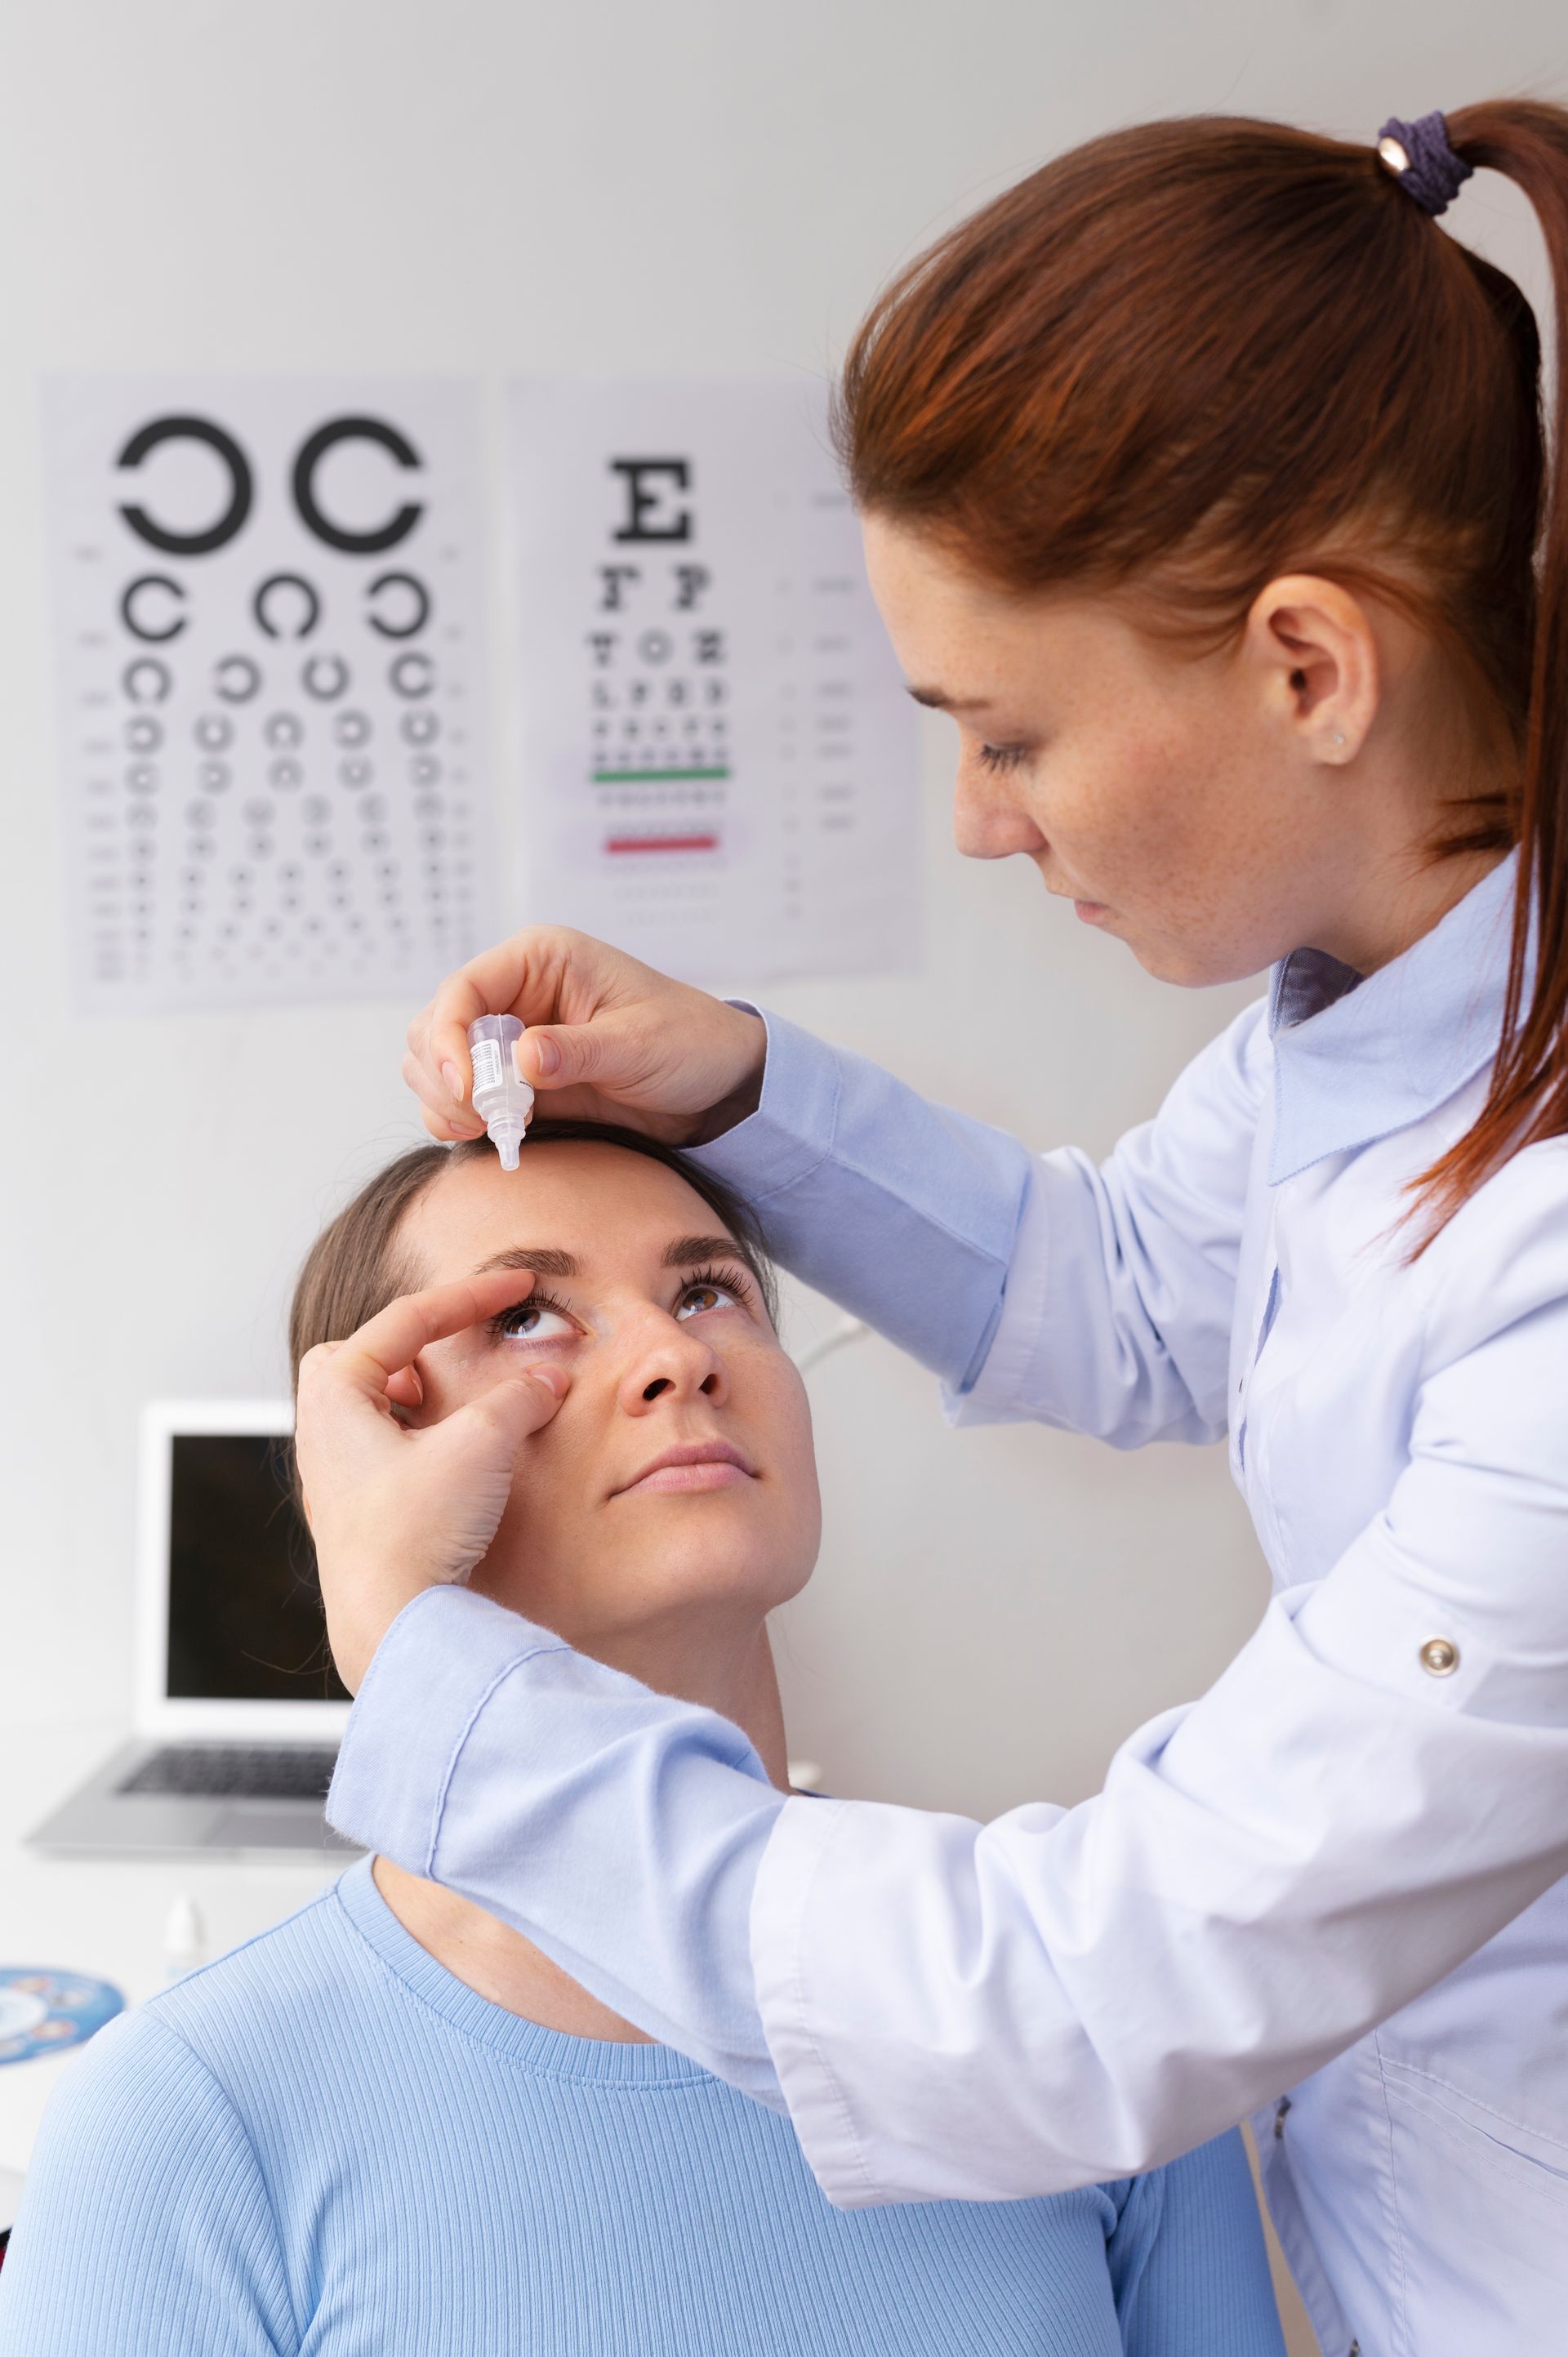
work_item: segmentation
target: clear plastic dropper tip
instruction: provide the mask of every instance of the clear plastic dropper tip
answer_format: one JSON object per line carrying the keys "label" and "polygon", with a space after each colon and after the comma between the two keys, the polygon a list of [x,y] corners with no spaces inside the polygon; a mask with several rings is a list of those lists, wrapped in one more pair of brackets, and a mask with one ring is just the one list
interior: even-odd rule
{"label": "clear plastic dropper tip", "polygon": [[520,1148],[522,1133],[510,1125],[498,1124],[490,1125],[489,1135],[498,1152],[503,1170],[513,1171],[520,1168]]}

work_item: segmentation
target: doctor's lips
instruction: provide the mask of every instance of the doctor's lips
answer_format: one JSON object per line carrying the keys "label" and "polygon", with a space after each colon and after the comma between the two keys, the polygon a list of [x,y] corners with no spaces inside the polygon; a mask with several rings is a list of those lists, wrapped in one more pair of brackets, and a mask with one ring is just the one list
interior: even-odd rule
{"label": "doctor's lips", "polygon": [[741,1486],[746,1480],[758,1479],[756,1469],[738,1448],[723,1440],[713,1440],[671,1446],[654,1458],[637,1475],[610,1493],[613,1498],[628,1494],[680,1494]]}
{"label": "doctor's lips", "polygon": [[1051,884],[1047,880],[1047,890],[1053,897],[1070,899],[1076,914],[1081,920],[1090,923],[1098,922],[1110,913],[1108,905],[1073,894],[1069,888]]}

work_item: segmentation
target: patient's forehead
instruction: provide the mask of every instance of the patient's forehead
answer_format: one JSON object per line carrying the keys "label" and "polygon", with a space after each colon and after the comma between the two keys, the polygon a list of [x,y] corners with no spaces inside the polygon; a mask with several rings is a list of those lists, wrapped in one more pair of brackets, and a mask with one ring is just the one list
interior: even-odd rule
{"label": "patient's forehead", "polygon": [[467,1274],[495,1254],[515,1247],[560,1249],[574,1255],[586,1275],[657,1264],[666,1243],[678,1237],[724,1233],[723,1220],[673,1168],[626,1148],[584,1140],[552,1143],[536,1136],[525,1141],[516,1172],[505,1172],[494,1151],[456,1157],[409,1208],[399,1228],[399,1242],[416,1265],[418,1282],[432,1283]]}

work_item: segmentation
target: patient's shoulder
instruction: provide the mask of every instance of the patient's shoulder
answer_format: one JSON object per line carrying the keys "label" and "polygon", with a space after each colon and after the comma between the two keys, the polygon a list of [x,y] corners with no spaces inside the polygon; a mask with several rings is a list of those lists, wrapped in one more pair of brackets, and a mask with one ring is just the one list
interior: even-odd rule
{"label": "patient's shoulder", "polygon": [[148,2005],[123,2015],[99,2031],[70,2062],[49,2098],[28,2172],[12,2257],[28,2280],[39,2271],[52,2280],[72,2266],[70,2221],[78,2238],[133,2251],[147,2231],[149,2213],[168,2205],[187,2213],[194,2190],[224,2183],[238,2199],[237,2186],[255,2179],[255,2163],[242,2119],[205,2061]]}
{"label": "patient's shoulder", "polygon": [[233,2109],[199,2053],[174,2030],[155,2002],[134,2008],[105,2026],[69,2064],[47,2107],[41,2149],[81,2147],[93,2152],[98,2170],[112,2172],[143,2147],[164,2150],[203,2136],[202,2123]]}
{"label": "patient's shoulder", "polygon": [[193,2316],[222,2317],[225,2348],[232,2352],[294,2350],[298,2344],[290,2313],[277,2221],[262,2165],[243,2118],[204,2060],[171,2029],[158,2006],[149,2004],[108,2024],[70,2063],[51,2096],[35,2148],[8,2255],[0,2306],[0,2352],[9,2357],[117,2357],[130,2352],[188,2350]]}

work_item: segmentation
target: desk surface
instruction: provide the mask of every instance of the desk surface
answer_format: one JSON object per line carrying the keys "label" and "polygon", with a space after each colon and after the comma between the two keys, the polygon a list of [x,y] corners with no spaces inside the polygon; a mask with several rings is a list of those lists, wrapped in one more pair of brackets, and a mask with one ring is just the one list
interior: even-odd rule
{"label": "desk surface", "polygon": [[[23,1846],[23,1836],[125,1737],[125,1727],[97,1723],[0,1730],[0,1966],[70,1970],[113,1982],[131,2005],[156,1992],[168,1976],[164,1941],[171,1907],[180,1895],[194,1901],[204,1922],[207,1957],[217,1956],[296,1910],[343,1869],[340,1859],[289,1858],[275,1865],[192,1854],[188,1858],[67,1860],[43,1857]],[[25,2170],[48,2093],[75,2057],[70,2052],[0,2066],[0,2169]]]}

